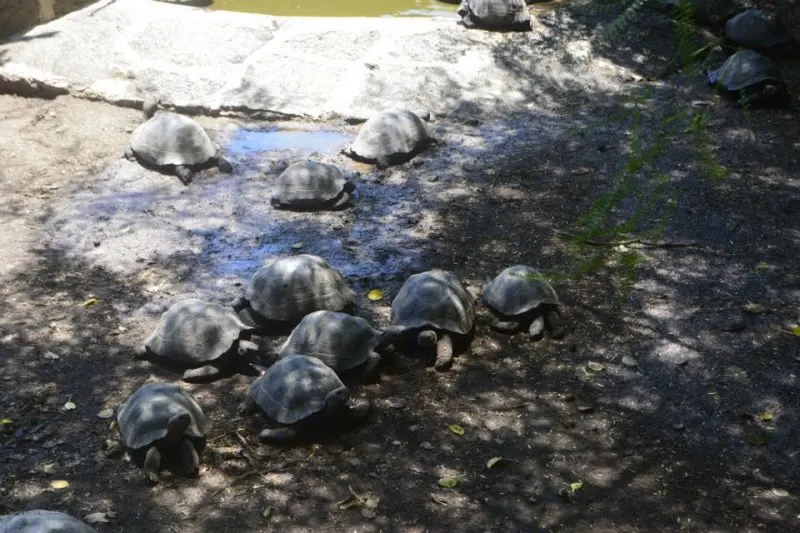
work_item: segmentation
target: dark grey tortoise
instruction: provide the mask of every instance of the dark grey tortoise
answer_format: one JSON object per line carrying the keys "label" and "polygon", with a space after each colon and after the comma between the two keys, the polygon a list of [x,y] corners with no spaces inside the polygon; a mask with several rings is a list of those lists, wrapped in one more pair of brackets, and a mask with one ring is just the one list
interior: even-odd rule
{"label": "dark grey tortoise", "polygon": [[355,160],[375,164],[381,168],[406,162],[425,149],[432,141],[426,126],[420,117],[411,111],[399,109],[391,109],[380,113],[367,120],[361,127],[355,141],[342,152]]}
{"label": "dark grey tortoise", "polygon": [[279,349],[278,354],[280,358],[298,354],[316,357],[333,369],[342,380],[349,381],[357,377],[367,381],[375,381],[381,357],[376,350],[380,348],[384,339],[382,332],[372,327],[368,321],[363,318],[339,312],[321,310],[306,315],[294,329],[289,337]]}
{"label": "dark grey tortoise", "polygon": [[453,273],[444,270],[435,269],[410,276],[403,285],[391,304],[391,326],[385,330],[385,336],[401,340],[410,340],[420,347],[436,346],[436,358],[434,366],[437,370],[445,369],[453,360],[453,336],[467,336],[473,331],[475,316],[475,309],[473,299]]}
{"label": "dark grey tortoise", "polygon": [[0,532],[5,533],[97,533],[94,529],[83,522],[65,513],[47,510],[33,510],[9,515],[0,516]]}
{"label": "dark grey tortoise", "polygon": [[126,158],[137,160],[145,166],[160,168],[171,171],[187,186],[191,182],[196,171],[213,166],[218,166],[221,171],[228,172],[232,170],[231,164],[221,156],[220,147],[213,142],[202,127],[194,120],[186,116],[170,112],[160,112],[136,128],[132,133],[125,151]]}
{"label": "dark grey tortoise", "polygon": [[258,345],[248,339],[255,328],[244,323],[234,311],[218,304],[197,299],[186,299],[173,304],[161,317],[154,331],[145,341],[139,352],[139,356],[157,363],[184,369],[183,379],[190,382],[209,381],[229,374],[247,365],[258,351]]}
{"label": "dark grey tortoise", "polygon": [[565,328],[559,311],[560,301],[553,287],[535,268],[524,265],[516,265],[507,268],[483,287],[482,296],[487,305],[497,318],[492,322],[491,327],[500,331],[511,333],[526,329],[531,337],[539,338],[546,328],[555,339],[563,336]]}
{"label": "dark grey tortoise", "polygon": [[272,190],[271,203],[278,208],[300,210],[342,209],[350,203],[355,187],[352,182],[348,182],[340,169],[334,165],[310,161],[303,161],[291,165],[282,172]]}
{"label": "dark grey tortoise", "polygon": [[748,9],[730,18],[725,25],[725,35],[731,42],[740,47],[750,49],[771,57],[784,58],[796,55],[800,49],[796,40],[776,13],[767,10],[755,9]]}
{"label": "dark grey tortoise", "polygon": [[494,30],[523,31],[531,30],[531,18],[525,0],[463,0],[456,13],[461,17],[461,21],[465,27]]}
{"label": "dark grey tortoise", "polygon": [[134,463],[143,467],[153,478],[165,463],[178,463],[185,475],[196,475],[199,470],[199,455],[205,447],[205,436],[206,418],[200,406],[190,394],[174,384],[162,383],[150,383],[142,386],[119,407],[116,420],[122,441]]}
{"label": "dark grey tortoise", "polygon": [[708,72],[708,83],[724,95],[735,99],[738,105],[744,107],[775,106],[785,106],[791,104],[791,98],[785,84],[775,63],[770,59],[752,50],[743,49],[730,56],[719,69]]}
{"label": "dark grey tortoise", "polygon": [[288,443],[301,438],[317,438],[328,435],[345,425],[362,423],[367,417],[371,407],[368,399],[350,403],[350,392],[333,370],[317,358],[295,354],[280,359],[261,376],[252,383],[247,398],[239,407],[239,415],[245,415],[260,411],[265,414],[271,426],[262,430],[258,436],[263,442]]}
{"label": "dark grey tortoise", "polygon": [[258,324],[263,329],[274,328],[278,329],[294,327],[305,315],[318,310],[326,310],[351,312],[355,310],[356,295],[339,272],[321,257],[308,254],[302,254],[275,260],[257,271],[252,277],[246,287],[244,297],[234,304],[234,308],[247,324]]}

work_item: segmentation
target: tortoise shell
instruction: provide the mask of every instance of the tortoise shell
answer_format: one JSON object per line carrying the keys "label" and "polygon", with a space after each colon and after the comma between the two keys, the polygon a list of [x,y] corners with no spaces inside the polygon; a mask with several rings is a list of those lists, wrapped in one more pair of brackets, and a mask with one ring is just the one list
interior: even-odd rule
{"label": "tortoise shell", "polygon": [[391,304],[391,324],[409,329],[430,327],[460,334],[467,334],[472,330],[475,318],[475,311],[473,299],[454,274],[443,270],[436,269],[410,276],[403,285]]}
{"label": "tortoise shell", "polygon": [[485,302],[494,310],[504,315],[513,316],[521,315],[538,307],[543,304],[560,305],[559,299],[552,285],[542,277],[541,273],[532,267],[524,265],[515,265],[505,269],[497,276],[483,287],[482,296]]}
{"label": "tortoise shell", "polygon": [[209,137],[205,131],[197,122],[190,118],[176,113],[166,112],[160,112],[137,127],[131,134],[130,143],[131,150],[143,161],[148,164],[157,166],[204,165],[219,157],[220,149]]}
{"label": "tortoise shell", "polygon": [[422,149],[429,142],[430,138],[426,125],[419,116],[410,111],[399,109],[390,109],[382,112],[372,117],[363,124],[356,138],[349,149],[349,154],[358,159],[369,162],[374,162],[383,160],[388,162],[404,160],[411,157]]}

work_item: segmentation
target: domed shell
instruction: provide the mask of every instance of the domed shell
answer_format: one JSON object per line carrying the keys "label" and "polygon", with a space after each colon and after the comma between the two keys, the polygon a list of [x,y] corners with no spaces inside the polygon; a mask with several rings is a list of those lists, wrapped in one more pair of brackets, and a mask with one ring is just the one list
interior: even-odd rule
{"label": "domed shell", "polygon": [[783,83],[777,67],[773,61],[752,50],[743,49],[730,56],[718,70],[709,73],[709,82],[713,85],[719,85],[724,89],[730,92],[735,92],[765,81],[773,81],[777,84]]}
{"label": "domed shell", "polygon": [[242,332],[254,329],[243,323],[234,311],[218,304],[197,299],[187,299],[176,303],[163,313],[155,330],[145,342],[146,349],[157,355],[180,363],[193,364],[215,360],[230,350],[239,339]]}
{"label": "domed shell", "polygon": [[206,418],[200,406],[190,394],[176,385],[165,383],[150,383],[142,386],[129,397],[120,407],[117,414],[117,423],[123,442],[127,447],[135,450],[148,446],[166,436],[170,418],[187,412],[192,419],[185,433],[187,436],[200,438],[205,435]]}
{"label": "domed shell", "polygon": [[474,301],[454,274],[443,270],[435,269],[429,271],[413,275],[408,278],[394,299],[391,306],[391,325],[409,328],[431,327],[459,334],[469,334],[474,324],[475,314]]}
{"label": "domed shell", "polygon": [[471,22],[481,25],[501,27],[504,26],[514,26],[530,22],[530,15],[525,0],[463,0],[458,10],[458,14],[464,18],[472,18]]}
{"label": "domed shell", "polygon": [[398,109],[392,109],[377,114],[364,123],[350,148],[350,152],[355,158],[373,162],[383,159],[387,160],[399,160],[412,156],[423,148],[430,138],[426,125],[419,116],[410,111]]}
{"label": "domed shell", "polygon": [[291,323],[300,321],[305,315],[318,310],[327,310],[340,311],[355,304],[356,294],[347,284],[339,272],[320,257],[306,254],[301,254],[276,260],[256,272],[246,287],[245,297],[256,312],[266,319]]}
{"label": "domed shell", "polygon": [[345,190],[347,182],[341,170],[334,165],[310,161],[305,161],[291,164],[278,178],[272,192],[272,201],[273,205],[301,208],[307,208],[320,207],[339,198]]}
{"label": "domed shell", "polygon": [[489,306],[503,315],[514,316],[522,314],[532,310],[543,304],[560,305],[560,301],[552,285],[544,279],[540,272],[532,267],[524,265],[515,265],[505,269],[490,282],[483,287],[482,296]]}
{"label": "domed shell", "polygon": [[201,126],[189,117],[171,112],[160,112],[136,128],[133,132],[130,139],[130,146],[134,153],[146,163],[158,166],[177,165],[202,165],[219,155],[219,148],[209,137]]}
{"label": "domed shell", "polygon": [[65,513],[47,510],[33,510],[4,516],[0,516],[0,532],[5,533],[97,533],[94,529],[83,522]]}
{"label": "domed shell", "polygon": [[372,327],[366,319],[343,313],[322,310],[312,313],[303,318],[279,350],[279,357],[286,357],[296,353],[317,358],[336,371],[348,370],[366,362],[370,354],[377,345],[381,335],[380,331]]}
{"label": "domed shell", "polygon": [[317,358],[296,354],[279,359],[266,373],[251,384],[250,395],[255,402],[270,418],[282,424],[289,425],[304,419],[320,411],[324,406],[328,394],[345,386],[334,371]]}
{"label": "domed shell", "polygon": [[775,13],[769,11],[756,9],[748,9],[729,19],[725,26],[725,33],[729,40],[742,47],[759,50],[763,50],[791,42],[793,39],[788,30]]}

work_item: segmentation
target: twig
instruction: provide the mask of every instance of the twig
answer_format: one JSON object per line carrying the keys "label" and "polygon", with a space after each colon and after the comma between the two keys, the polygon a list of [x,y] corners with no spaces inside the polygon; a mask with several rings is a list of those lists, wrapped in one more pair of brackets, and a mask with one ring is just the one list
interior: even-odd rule
{"label": "twig", "polygon": [[230,482],[214,491],[208,496],[208,500],[212,500],[224,491],[232,487],[243,480],[256,475],[263,475],[280,470],[286,467],[290,463],[284,463],[280,465],[263,469],[254,469],[241,474],[232,479]]}
{"label": "twig", "polygon": [[[585,239],[580,242],[594,246],[613,246],[639,244],[645,247],[656,248],[687,247],[694,247],[699,246],[699,242],[692,240],[662,240],[654,241],[637,238],[630,238],[632,239],[606,241],[590,239]],[[577,239],[581,236],[576,236],[557,229],[554,233],[570,239]]]}

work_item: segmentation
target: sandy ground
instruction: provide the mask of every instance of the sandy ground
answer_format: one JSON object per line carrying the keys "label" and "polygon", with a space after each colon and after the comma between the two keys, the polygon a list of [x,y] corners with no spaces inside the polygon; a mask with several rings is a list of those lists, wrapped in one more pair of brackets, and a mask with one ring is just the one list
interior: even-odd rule
{"label": "sandy ground", "polygon": [[[641,77],[619,94],[584,94],[564,88],[552,94],[553,113],[486,120],[440,117],[429,125],[441,143],[410,163],[384,171],[352,163],[332,149],[312,156],[346,167],[359,190],[354,208],[338,213],[306,214],[276,212],[266,199],[272,178],[304,152],[250,150],[233,155],[235,174],[204,171],[191,186],[123,159],[122,147],[141,118],[137,111],[66,97],[48,101],[0,95],[3,251],[0,326],[0,507],[7,512],[46,507],[100,519],[97,531],[364,531],[553,531],[624,532],[643,531],[786,532],[800,529],[798,357],[798,232],[800,140],[796,113],[786,110],[741,111],[709,92],[696,71],[648,84],[670,56],[669,21],[653,16],[638,28],[651,39],[624,38],[608,58],[637,69]],[[529,263],[553,275],[570,327],[563,341],[502,335],[489,329],[490,316],[480,301],[475,338],[447,373],[434,372],[428,358],[400,355],[385,362],[382,381],[356,390],[377,406],[368,424],[324,443],[279,449],[257,443],[258,421],[234,416],[251,377],[237,376],[201,386],[179,382],[179,376],[131,357],[169,303],[190,295],[229,303],[264,259],[301,252],[321,254],[342,271],[359,295],[359,314],[385,327],[392,298],[408,275],[436,266],[455,272],[475,296],[484,282],[509,264]],[[211,422],[199,479],[166,476],[156,485],[115,451],[116,432],[104,416],[143,383],[155,380],[175,381],[198,397]],[[274,127],[239,118],[197,118],[226,149],[241,130]],[[358,127],[344,124],[283,124],[296,129],[325,129],[348,139]],[[800,93],[800,64],[782,64],[794,94]],[[365,294],[377,287],[385,299],[371,303]],[[341,504],[355,493],[362,497],[360,506]],[[438,485],[441,478],[456,478],[453,489]],[[578,17],[569,31],[586,31]],[[283,340],[266,338],[266,349]]]}

